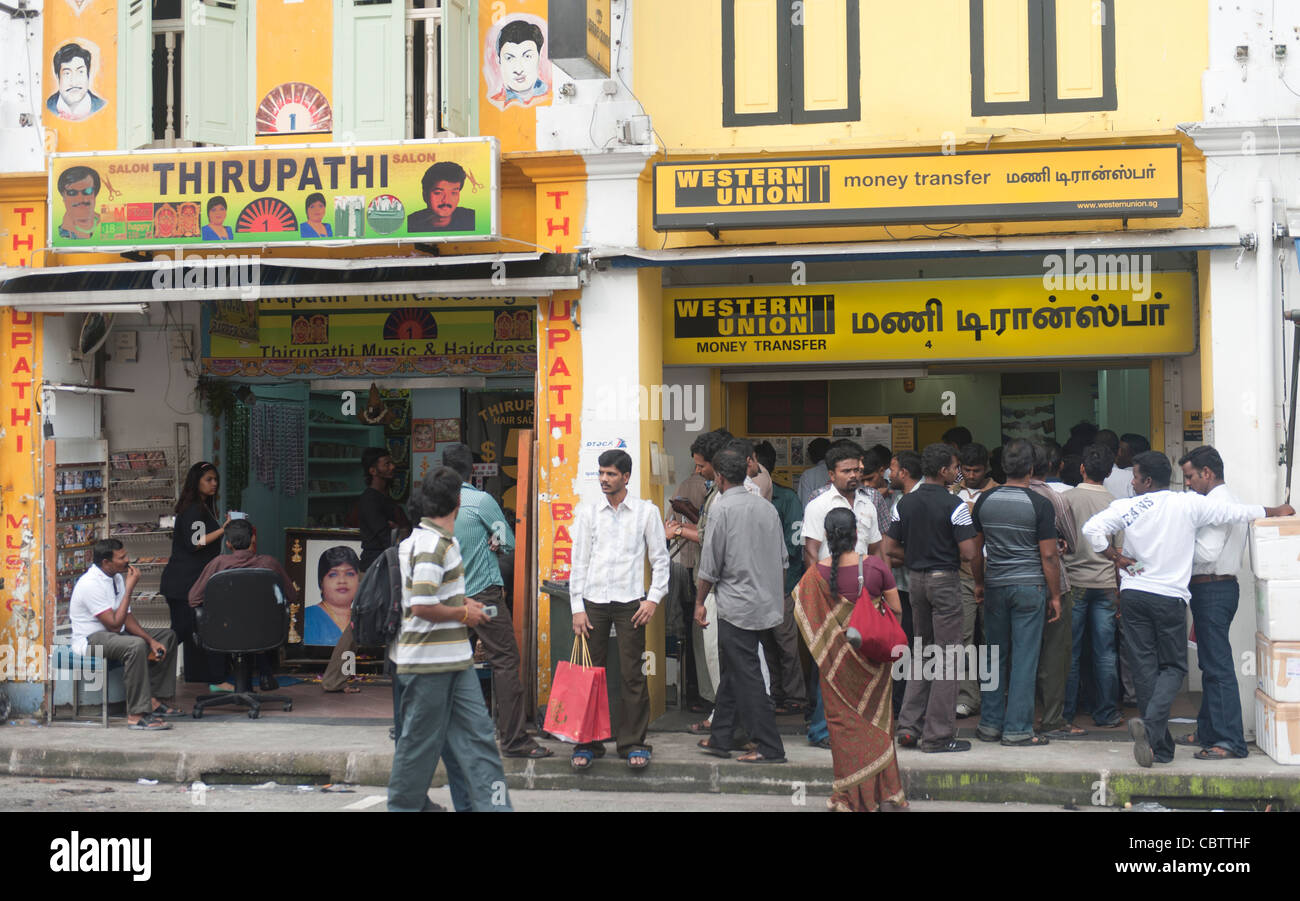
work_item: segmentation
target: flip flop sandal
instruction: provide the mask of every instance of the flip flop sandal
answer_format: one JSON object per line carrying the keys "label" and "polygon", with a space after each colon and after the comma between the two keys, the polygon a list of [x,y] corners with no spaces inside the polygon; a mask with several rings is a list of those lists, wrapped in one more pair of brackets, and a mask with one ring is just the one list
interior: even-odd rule
{"label": "flip flop sandal", "polygon": [[638,749],[628,753],[627,757],[628,767],[633,770],[642,770],[648,767],[651,758],[649,751]]}
{"label": "flip flop sandal", "polygon": [[1045,735],[1033,735],[1029,738],[1018,740],[1013,740],[1001,739],[1001,745],[1009,747],[1039,747],[1049,745],[1050,739]]}
{"label": "flip flop sandal", "polygon": [[162,704],[152,710],[152,716],[156,718],[179,717],[184,717],[186,714],[184,710],[166,704]]}
{"label": "flip flop sandal", "polygon": [[163,731],[170,730],[172,725],[157,717],[149,716],[151,717],[143,717],[135,723],[129,724],[127,729],[141,731]]}
{"label": "flip flop sandal", "polygon": [[711,733],[711,720],[705,720],[700,722],[691,724],[689,728],[691,733],[699,735],[706,735]]}
{"label": "flip flop sandal", "polygon": [[1200,743],[1197,738],[1195,731],[1186,735],[1180,736],[1174,739],[1174,743],[1177,745],[1186,746],[1200,746]]}
{"label": "flip flop sandal", "polygon": [[1117,729],[1123,727],[1126,721],[1122,717],[1112,722],[1104,724],[1098,724],[1096,728],[1105,729]]}
{"label": "flip flop sandal", "polygon": [[1236,755],[1226,749],[1217,746],[1213,746],[1209,748],[1204,748],[1200,750],[1193,755],[1196,759],[1203,760],[1216,760],[1239,759]]}
{"label": "flip flop sandal", "polygon": [[918,737],[909,733],[904,732],[898,734],[896,738],[897,743],[900,747],[911,748],[918,746]]}
{"label": "flip flop sandal", "polygon": [[713,756],[725,759],[729,759],[732,751],[720,748],[713,745],[710,738],[706,738],[701,740],[696,744],[704,751]]}
{"label": "flip flop sandal", "polygon": [[776,763],[787,763],[787,757],[768,758],[757,751],[753,751],[736,758],[737,762],[749,764]]}
{"label": "flip flop sandal", "polygon": [[571,757],[571,766],[573,770],[579,772],[587,770],[591,768],[594,755],[591,750],[575,750]]}
{"label": "flip flop sandal", "polygon": [[1066,740],[1088,734],[1086,730],[1072,724],[1068,724],[1067,726],[1049,731],[1044,734],[1052,739],[1061,739]]}
{"label": "flip flop sandal", "polygon": [[527,751],[504,753],[502,756],[509,758],[534,759],[542,759],[554,756],[554,751],[539,745],[537,745]]}

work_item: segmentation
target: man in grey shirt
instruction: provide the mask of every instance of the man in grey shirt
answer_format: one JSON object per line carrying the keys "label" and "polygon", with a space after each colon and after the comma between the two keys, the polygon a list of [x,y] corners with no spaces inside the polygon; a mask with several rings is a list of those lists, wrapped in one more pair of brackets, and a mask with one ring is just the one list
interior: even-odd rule
{"label": "man in grey shirt", "polygon": [[711,459],[722,492],[712,506],[697,573],[695,619],[701,628],[709,628],[704,603],[710,589],[716,592],[721,677],[717,690],[710,737],[698,743],[709,754],[729,758],[737,715],[758,748],[738,758],[742,763],[785,762],[784,748],[776,726],[773,705],[766,691],[758,658],[761,633],[779,625],[783,618],[783,574],[788,558],[779,517],[772,504],[745,490],[746,459],[739,451],[726,446]]}

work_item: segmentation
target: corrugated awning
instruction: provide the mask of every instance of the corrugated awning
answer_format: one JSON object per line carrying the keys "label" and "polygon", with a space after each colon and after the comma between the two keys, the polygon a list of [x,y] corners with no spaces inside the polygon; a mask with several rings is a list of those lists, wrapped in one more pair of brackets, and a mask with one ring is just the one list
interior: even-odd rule
{"label": "corrugated awning", "polygon": [[227,258],[185,257],[179,261],[161,255],[152,261],[31,269],[0,269],[0,306],[56,311],[61,307],[95,304],[129,304],[202,300],[299,298],[377,294],[423,294],[449,296],[545,296],[555,291],[577,289],[581,286],[579,254],[522,253],[449,257],[365,258],[361,259]]}
{"label": "corrugated awning", "polygon": [[802,245],[719,245],[714,247],[664,250],[613,248],[591,250],[588,257],[600,267],[633,268],[733,264],[739,263],[846,262],[873,260],[1009,256],[1029,256],[1072,250],[1077,253],[1108,253],[1163,250],[1186,251],[1240,249],[1243,245],[1241,232],[1235,227],[1110,232],[1062,235],[983,237],[952,236],[932,239]]}

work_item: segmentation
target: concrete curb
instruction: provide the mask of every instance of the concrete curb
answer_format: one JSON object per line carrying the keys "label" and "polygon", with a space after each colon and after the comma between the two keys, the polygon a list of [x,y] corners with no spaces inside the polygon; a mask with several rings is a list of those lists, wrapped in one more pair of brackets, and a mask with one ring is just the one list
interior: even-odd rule
{"label": "concrete curb", "polygon": [[[1031,772],[1004,766],[936,764],[907,755],[901,759],[906,795],[919,800],[990,802],[1022,802],[1079,806],[1117,806],[1147,799],[1198,799],[1208,806],[1272,799],[1291,809],[1300,808],[1300,772],[1278,775],[1223,772],[1219,775],[1131,767],[1118,770],[1072,767]],[[143,749],[134,752],[112,749],[5,747],[0,732],[0,758],[10,776],[128,780],[144,778],[170,783],[213,782],[349,783],[376,786],[387,785],[392,754],[372,751],[336,751],[330,752]],[[794,798],[831,792],[829,762],[752,766],[725,761],[657,759],[648,772],[633,772],[613,756],[595,761],[590,772],[580,775],[571,771],[566,754],[543,760],[505,759],[504,766],[511,789],[787,794]],[[433,785],[446,784],[441,766]]]}

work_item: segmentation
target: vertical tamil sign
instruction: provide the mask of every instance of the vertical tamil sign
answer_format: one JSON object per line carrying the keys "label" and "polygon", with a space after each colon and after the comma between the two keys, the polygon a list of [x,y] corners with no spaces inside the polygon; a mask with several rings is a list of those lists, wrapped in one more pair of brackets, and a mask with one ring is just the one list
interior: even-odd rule
{"label": "vertical tamil sign", "polygon": [[[36,499],[39,467],[39,414],[35,396],[40,383],[39,352],[41,329],[38,314],[0,307],[0,365],[4,376],[0,381],[0,539],[3,543],[3,559],[0,565],[0,681],[26,681],[42,674],[41,569],[40,514]],[[6,202],[0,204],[0,263],[6,266],[31,266],[33,253],[44,244],[44,215],[40,203]]]}

